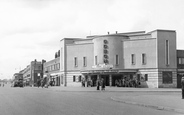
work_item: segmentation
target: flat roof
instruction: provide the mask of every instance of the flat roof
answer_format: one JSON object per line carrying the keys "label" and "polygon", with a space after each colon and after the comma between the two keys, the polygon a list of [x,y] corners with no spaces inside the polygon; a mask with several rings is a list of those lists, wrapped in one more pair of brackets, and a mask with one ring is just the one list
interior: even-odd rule
{"label": "flat roof", "polygon": [[149,32],[147,33],[151,33],[156,31],[160,31],[171,32],[177,32],[174,30],[167,30],[161,29],[157,29]]}

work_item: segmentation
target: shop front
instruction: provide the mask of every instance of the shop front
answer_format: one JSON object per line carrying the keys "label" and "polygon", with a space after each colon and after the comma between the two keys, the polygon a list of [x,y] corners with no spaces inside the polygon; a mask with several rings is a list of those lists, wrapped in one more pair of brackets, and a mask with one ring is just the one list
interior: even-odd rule
{"label": "shop front", "polygon": [[51,74],[50,77],[51,82],[51,86],[60,86],[60,74],[59,74],[53,73],[55,74]]}
{"label": "shop front", "polygon": [[123,79],[130,80],[134,78],[135,75],[136,77],[136,74],[137,70],[92,70],[90,71],[81,71],[81,72],[85,78],[86,81],[90,81],[92,82],[92,86],[96,86],[96,83],[97,79],[100,79],[101,81],[102,77],[105,81],[105,85],[108,86],[117,86],[117,81],[118,83],[119,81],[118,85],[119,84],[118,86],[122,86],[120,82],[123,82],[122,81]]}
{"label": "shop front", "polygon": [[184,75],[184,69],[178,69],[177,72],[177,88],[181,88],[181,79]]}

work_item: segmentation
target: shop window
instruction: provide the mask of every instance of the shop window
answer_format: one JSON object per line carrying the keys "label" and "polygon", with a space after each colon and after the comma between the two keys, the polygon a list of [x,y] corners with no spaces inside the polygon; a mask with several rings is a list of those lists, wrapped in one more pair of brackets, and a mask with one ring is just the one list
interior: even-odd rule
{"label": "shop window", "polygon": [[140,81],[140,74],[137,74],[137,80]]}
{"label": "shop window", "polygon": [[172,72],[164,71],[166,72],[162,72],[163,79],[163,83],[168,84],[172,83]]}
{"label": "shop window", "polygon": [[146,82],[147,80],[148,82],[148,74],[145,74],[144,78]]}
{"label": "shop window", "polygon": [[78,82],[81,82],[81,78],[83,77],[79,76],[78,78]]}
{"label": "shop window", "polygon": [[76,80],[76,76],[73,76],[73,82],[77,81]]}

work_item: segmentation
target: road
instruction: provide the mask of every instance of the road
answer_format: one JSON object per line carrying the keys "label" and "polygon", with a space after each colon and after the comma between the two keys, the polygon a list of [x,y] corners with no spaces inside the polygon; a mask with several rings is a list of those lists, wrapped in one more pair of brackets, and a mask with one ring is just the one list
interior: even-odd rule
{"label": "road", "polygon": [[170,111],[157,110],[155,109],[138,106],[129,104],[121,103],[112,100],[111,97],[115,96],[132,95],[142,94],[144,93],[134,92],[104,92],[100,91],[84,92],[58,91],[49,89],[41,88],[14,88],[7,86],[3,87],[0,87],[0,115],[179,115],[179,113],[177,113]]}

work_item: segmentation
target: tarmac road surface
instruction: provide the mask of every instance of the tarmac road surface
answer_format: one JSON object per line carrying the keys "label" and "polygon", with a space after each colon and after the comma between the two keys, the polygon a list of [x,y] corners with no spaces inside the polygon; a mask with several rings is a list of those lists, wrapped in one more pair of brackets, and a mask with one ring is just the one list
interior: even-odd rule
{"label": "tarmac road surface", "polygon": [[84,91],[85,92],[77,91],[74,92],[70,91],[62,91],[50,89],[40,88],[30,88],[32,87],[26,88],[14,88],[6,86],[4,87],[0,87],[0,115],[180,115],[180,113],[169,111],[158,110],[130,104],[123,103],[119,103],[111,99],[111,97],[121,97],[124,95],[132,95],[148,93],[144,92],[113,92],[91,91],[92,92]]}

